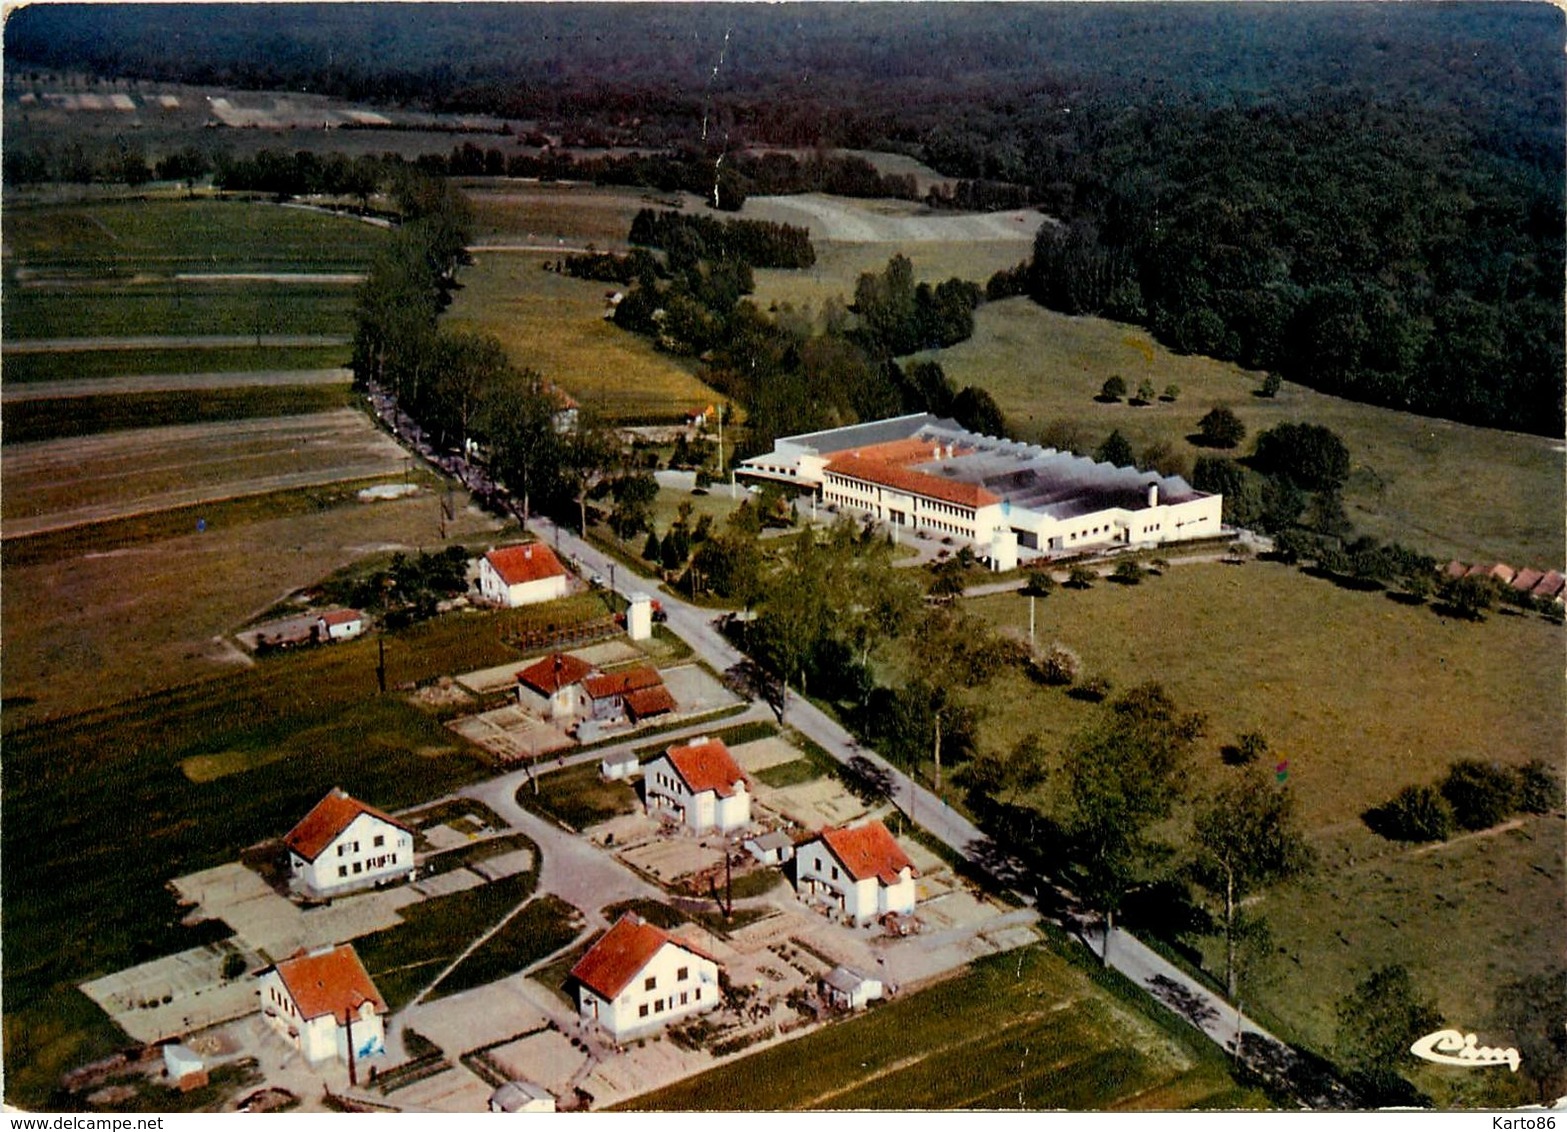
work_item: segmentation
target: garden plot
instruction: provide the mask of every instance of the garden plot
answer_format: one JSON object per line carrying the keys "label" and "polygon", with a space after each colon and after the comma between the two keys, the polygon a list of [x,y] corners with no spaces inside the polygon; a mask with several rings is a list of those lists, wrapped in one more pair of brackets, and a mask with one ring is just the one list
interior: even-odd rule
{"label": "garden plot", "polygon": [[701,714],[740,703],[740,699],[727,689],[699,665],[691,664],[662,670],[660,674],[666,686],[678,705],[679,712],[683,715]]}
{"label": "garden plot", "polygon": [[622,850],[617,855],[631,867],[662,882],[668,883],[723,861],[723,847],[710,847],[704,842],[689,838],[678,837],[656,840]]}
{"label": "garden plot", "polygon": [[816,830],[827,826],[847,824],[863,817],[868,813],[867,807],[835,779],[823,778],[780,789],[771,788],[760,782],[756,782],[755,797],[760,805],[807,829]]}
{"label": "garden plot", "polygon": [[743,770],[753,773],[796,761],[803,757],[800,751],[781,738],[774,736],[731,747],[731,753]]}
{"label": "garden plot", "polygon": [[489,1051],[488,1059],[510,1078],[534,1082],[559,1097],[570,1095],[574,1079],[586,1063],[587,1053],[571,1044],[571,1039],[557,1029],[550,1028],[534,1033]]}
{"label": "garden plot", "polygon": [[531,758],[574,746],[574,741],[557,729],[513,705],[453,721],[448,726],[459,734],[508,762]]}
{"label": "garden plot", "polygon": [[[259,1008],[254,981],[247,976],[256,969],[255,956],[248,956],[228,942],[204,946],[133,967],[82,985],[81,990],[96,1003],[131,1037],[142,1042],[153,1042],[248,1014]],[[246,971],[233,980],[223,976],[224,961],[232,954],[240,954],[247,959]]]}
{"label": "garden plot", "polygon": [[463,1066],[455,1065],[448,1070],[420,1080],[390,1094],[389,1100],[407,1112],[484,1112],[494,1089]]}

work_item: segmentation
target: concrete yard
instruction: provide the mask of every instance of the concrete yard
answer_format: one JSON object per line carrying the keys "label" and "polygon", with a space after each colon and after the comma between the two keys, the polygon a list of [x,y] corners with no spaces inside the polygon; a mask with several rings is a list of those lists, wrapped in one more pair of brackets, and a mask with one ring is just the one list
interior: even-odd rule
{"label": "concrete yard", "polygon": [[558,1029],[545,1029],[491,1050],[489,1056],[510,1078],[530,1081],[554,1093],[558,1098],[570,1093],[575,1079],[587,1062],[589,1054],[571,1044],[570,1038]]}
{"label": "concrete yard", "polygon": [[574,741],[552,726],[531,716],[513,705],[453,721],[448,726],[464,737],[508,761],[531,758],[574,746]]}
{"label": "concrete yard", "polygon": [[731,753],[742,769],[753,774],[771,767],[797,761],[803,757],[802,753],[782,738],[774,736],[732,747]]}
{"label": "concrete yard", "polygon": [[730,691],[699,665],[689,664],[662,670],[660,675],[677,704],[680,715],[694,715],[716,710],[742,702],[740,698]]}

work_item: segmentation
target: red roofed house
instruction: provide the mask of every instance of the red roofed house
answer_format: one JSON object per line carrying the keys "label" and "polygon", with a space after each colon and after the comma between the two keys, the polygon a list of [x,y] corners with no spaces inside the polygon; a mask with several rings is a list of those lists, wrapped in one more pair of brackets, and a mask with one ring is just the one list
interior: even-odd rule
{"label": "red roofed house", "polygon": [[627,912],[586,954],[569,974],[577,997],[580,1017],[596,1023],[618,1041],[652,1031],[677,1020],[719,1006],[719,965],[710,955]]}
{"label": "red roofed house", "polygon": [[383,1016],[389,1011],[351,945],[344,944],[308,952],[302,951],[260,972],[259,992],[263,1018],[313,1064],[336,1058],[348,1062],[351,1036],[354,1061],[385,1052]]}
{"label": "red roofed house", "polygon": [[1535,597],[1562,600],[1564,586],[1567,582],[1562,573],[1555,570],[1550,570],[1545,573],[1531,592]]}
{"label": "red roofed house", "polygon": [[672,747],[643,766],[646,809],[649,814],[662,813],[675,817],[680,823],[697,832],[716,830],[727,833],[749,824],[751,820],[751,798],[746,777],[722,741],[699,738],[688,745]]}
{"label": "red roofed house", "polygon": [[323,639],[329,641],[349,640],[361,635],[364,630],[364,616],[360,611],[349,609],[337,609],[321,614],[317,620],[317,633]]}
{"label": "red roofed house", "polygon": [[911,915],[916,903],[915,866],[880,820],[870,820],[858,826],[824,830],[817,838],[799,846],[796,851],[796,887],[800,898],[825,901],[859,926],[891,913]]}
{"label": "red roofed house", "polygon": [[1531,567],[1526,567],[1519,570],[1508,584],[1515,590],[1525,593],[1530,592],[1544,577],[1543,572]]}
{"label": "red roofed house", "polygon": [[575,718],[586,711],[586,699],[583,681],[597,672],[594,667],[577,657],[568,654],[554,653],[517,672],[519,706],[538,708],[540,714],[551,719]]}
{"label": "red roofed house", "polygon": [[552,550],[546,544],[535,542],[489,550],[479,561],[478,582],[481,595],[488,600],[507,607],[514,607],[557,599],[567,595],[569,575]]}
{"label": "red roofed house", "polygon": [[289,850],[292,887],[313,896],[329,896],[394,879],[411,879],[414,866],[412,829],[386,814],[354,799],[336,787],[283,839]]}
{"label": "red roofed house", "polygon": [[664,685],[658,671],[650,665],[643,664],[607,673],[594,673],[583,680],[583,688],[586,698],[585,713],[592,719],[613,723],[626,718],[636,723],[649,717],[674,711],[676,704]]}

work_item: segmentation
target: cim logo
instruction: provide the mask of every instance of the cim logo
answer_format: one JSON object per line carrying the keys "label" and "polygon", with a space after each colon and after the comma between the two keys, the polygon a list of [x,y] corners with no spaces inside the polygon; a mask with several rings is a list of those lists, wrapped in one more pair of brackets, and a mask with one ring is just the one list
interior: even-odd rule
{"label": "cim logo", "polygon": [[1450,1029],[1435,1032],[1418,1039],[1410,1048],[1410,1052],[1420,1058],[1438,1064],[1472,1068],[1506,1065],[1514,1072],[1518,1071],[1521,1059],[1517,1048],[1478,1047],[1476,1034],[1466,1034]]}

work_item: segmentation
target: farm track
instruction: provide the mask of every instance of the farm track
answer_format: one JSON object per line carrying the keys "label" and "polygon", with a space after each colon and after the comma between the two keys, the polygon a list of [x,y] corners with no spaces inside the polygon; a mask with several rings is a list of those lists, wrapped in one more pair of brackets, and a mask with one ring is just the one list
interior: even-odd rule
{"label": "farm track", "polygon": [[166,337],[152,336],[104,337],[12,340],[4,342],[4,349],[13,354],[56,353],[135,350],[186,350],[258,347],[303,348],[348,346],[352,340],[349,335],[218,335]]}
{"label": "farm track", "polygon": [[345,367],[321,369],[245,371],[210,373],[129,375],[117,377],[13,383],[0,388],[0,404],[35,400],[172,391],[240,388],[336,385],[352,383],[352,372]]}

